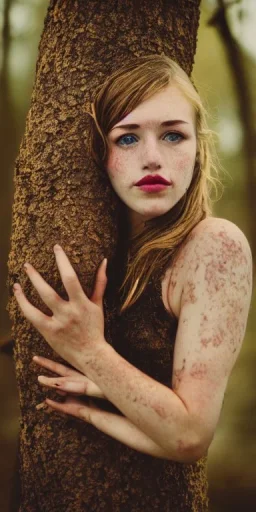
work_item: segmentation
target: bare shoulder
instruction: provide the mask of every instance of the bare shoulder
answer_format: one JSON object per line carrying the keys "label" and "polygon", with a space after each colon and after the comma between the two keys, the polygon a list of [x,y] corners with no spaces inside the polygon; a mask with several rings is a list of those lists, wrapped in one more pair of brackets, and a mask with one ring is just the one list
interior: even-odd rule
{"label": "bare shoulder", "polygon": [[216,276],[235,266],[237,271],[238,267],[242,271],[249,289],[251,286],[252,276],[252,256],[250,246],[245,235],[237,225],[226,219],[214,217],[207,217],[196,225],[185,240],[178,253],[168,273],[167,302],[169,308],[175,315],[178,319],[180,313],[181,297],[185,282],[189,279],[191,275],[199,272],[201,267],[206,279],[214,286],[214,280],[216,280]]}
{"label": "bare shoulder", "polygon": [[219,266],[215,267],[215,271],[224,271],[224,266],[228,267],[235,264],[245,266],[251,269],[252,263],[252,256],[249,243],[243,231],[235,224],[227,219],[212,217],[208,217],[199,223],[192,231],[189,236],[185,245],[185,267],[187,272],[189,267],[193,270],[196,270],[200,264],[211,264],[219,262]]}
{"label": "bare shoulder", "polygon": [[224,232],[233,236],[243,239],[244,243],[249,247],[248,241],[243,232],[236,224],[232,222],[227,219],[216,217],[207,217],[196,225],[195,227],[191,232],[191,236],[189,236],[190,241],[191,240],[203,235],[205,236],[213,234],[216,235],[216,233],[221,237]]}

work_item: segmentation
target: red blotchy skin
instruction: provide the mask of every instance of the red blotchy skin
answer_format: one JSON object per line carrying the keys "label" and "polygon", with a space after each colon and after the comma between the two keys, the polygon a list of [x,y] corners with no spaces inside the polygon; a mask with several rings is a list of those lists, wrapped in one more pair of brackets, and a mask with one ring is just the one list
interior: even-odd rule
{"label": "red blotchy skin", "polygon": [[[213,294],[221,288],[225,282],[225,278],[224,274],[231,271],[228,267],[228,262],[232,259],[238,265],[245,265],[247,268],[247,261],[242,249],[240,242],[236,242],[229,237],[227,233],[223,230],[216,235],[212,233],[212,238],[216,240],[217,237],[222,243],[221,252],[222,250],[222,261],[214,264],[213,260],[208,262],[206,270],[205,277],[208,284],[207,290],[210,295]],[[233,284],[232,281],[232,276],[231,279],[231,284]]]}
{"label": "red blotchy skin", "polygon": [[191,376],[199,380],[204,379],[207,373],[207,368],[206,364],[200,363],[194,363],[192,366],[190,373]]}
{"label": "red blotchy skin", "polygon": [[[217,348],[224,342],[230,346],[234,354],[234,342],[237,338],[237,334],[239,331],[242,339],[245,326],[241,321],[241,315],[243,308],[243,304],[235,298],[242,290],[244,293],[244,299],[248,296],[249,290],[248,285],[250,278],[248,271],[248,261],[240,240],[235,240],[222,228],[215,232],[209,232],[209,239],[207,243],[208,246],[202,257],[201,245],[197,246],[193,245],[192,257],[187,272],[186,286],[183,293],[183,304],[194,304],[198,300],[197,293],[197,280],[199,275],[201,280],[203,276],[199,274],[202,261],[204,260],[205,264],[204,278],[206,286],[205,288],[205,303],[206,311],[202,313],[202,319],[200,323],[200,342],[202,347],[206,348],[210,345]],[[210,320],[213,309],[221,311],[226,311],[226,318],[225,323],[215,329],[215,335],[208,333],[207,325],[211,330]],[[228,298],[220,291],[227,286],[227,282],[230,283],[230,289],[234,290],[234,299]],[[190,241],[194,242],[194,238],[190,235],[187,241],[187,248]],[[186,257],[187,252],[185,247],[183,257]],[[242,278],[237,278],[237,271]]]}
{"label": "red blotchy skin", "polygon": [[[250,248],[241,231],[224,219],[204,219],[200,225],[195,227],[196,237],[188,237],[175,263],[175,277],[177,281],[177,289],[181,289],[179,321],[174,355],[173,376],[173,389],[185,405],[194,426],[192,432],[199,434],[203,447],[212,440],[218,420],[227,383],[243,340],[250,300],[252,269]],[[177,451],[186,452],[187,448],[185,439],[182,435],[182,440],[177,439]]]}
{"label": "red blotchy skin", "polygon": [[215,347],[219,346],[223,341],[224,337],[219,334],[216,334],[215,336],[208,338],[202,338],[201,340],[201,344],[202,346],[207,348],[208,344],[210,344],[210,343]]}
{"label": "red blotchy skin", "polygon": [[165,408],[163,406],[156,404],[154,406],[155,413],[156,412],[160,418],[165,419],[166,419],[168,415]]}
{"label": "red blotchy skin", "polygon": [[184,300],[184,304],[187,303],[192,303],[194,304],[197,300],[197,298],[194,292],[195,292],[195,285],[192,281],[188,281],[187,284],[187,291],[186,296]]}
{"label": "red blotchy skin", "polygon": [[183,365],[181,369],[177,370],[174,371],[174,375],[175,377],[173,387],[175,391],[177,391],[180,384],[182,380],[182,377],[185,372],[185,365],[186,361],[187,360],[183,359]]}

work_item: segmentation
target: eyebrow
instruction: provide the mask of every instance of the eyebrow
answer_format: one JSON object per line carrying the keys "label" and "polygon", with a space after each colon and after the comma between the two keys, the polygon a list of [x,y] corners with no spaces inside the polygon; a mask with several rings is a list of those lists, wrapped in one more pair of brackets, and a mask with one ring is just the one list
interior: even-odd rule
{"label": "eyebrow", "polygon": [[[168,120],[163,122],[159,125],[162,127],[168,126],[172,126],[176,124],[188,124],[188,122],[181,120]],[[111,131],[112,131],[115,129],[136,129],[141,127],[140,125],[136,124],[126,124],[122,125],[119,125],[114,127]]]}

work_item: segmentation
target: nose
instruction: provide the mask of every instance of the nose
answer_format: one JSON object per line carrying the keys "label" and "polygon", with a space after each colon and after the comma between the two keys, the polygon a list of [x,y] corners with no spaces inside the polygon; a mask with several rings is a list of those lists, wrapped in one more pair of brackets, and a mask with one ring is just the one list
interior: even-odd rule
{"label": "nose", "polygon": [[157,148],[157,143],[153,137],[149,137],[145,142],[144,144],[142,161],[143,163],[143,169],[148,169],[153,171],[162,167],[162,158],[158,146]]}

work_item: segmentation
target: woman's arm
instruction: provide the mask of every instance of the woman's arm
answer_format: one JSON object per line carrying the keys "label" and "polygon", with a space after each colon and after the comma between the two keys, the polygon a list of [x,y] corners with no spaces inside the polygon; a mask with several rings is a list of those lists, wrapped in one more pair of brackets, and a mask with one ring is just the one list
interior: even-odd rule
{"label": "woman's arm", "polygon": [[[105,411],[95,406],[95,404],[88,405],[80,400],[70,397],[84,395],[104,399],[105,397],[99,387],[78,371],[44,357],[34,356],[33,361],[38,365],[57,374],[57,377],[49,377],[42,375],[38,375],[38,380],[41,385],[51,389],[55,389],[60,395],[69,395],[65,402],[61,403],[47,399],[46,402],[51,408],[59,412],[72,415],[91,424],[101,431],[133,449],[152,456],[166,459],[167,455],[164,450],[133,424],[129,419],[110,412]],[[38,411],[44,407],[44,403],[37,406]]]}
{"label": "woman's arm", "polygon": [[[90,423],[100,430],[121,442],[134,449],[157,457],[168,459],[177,460],[181,462],[190,462],[194,461],[194,453],[185,450],[186,447],[182,446],[180,450],[169,452],[165,447],[165,443],[159,444],[144,432],[139,426],[134,424],[130,419],[111,412],[105,411],[95,406],[88,405],[75,397],[81,395],[85,395],[90,397],[107,398],[98,386],[90,379],[79,372],[63,365],[42,357],[34,356],[33,359],[37,364],[51,371],[60,375],[60,377],[55,377],[39,376],[38,380],[41,385],[57,390],[58,393],[62,394],[75,395],[73,397],[68,396],[63,403],[53,401],[47,398],[45,402],[52,408],[59,412],[72,415]],[[124,360],[112,349],[114,354],[121,360],[131,368],[133,378],[135,369],[142,377],[143,382],[146,378],[153,383],[153,386],[159,387],[165,391],[165,395],[168,401],[171,393],[176,399],[178,403],[178,398],[167,387],[160,384],[138,370]],[[157,407],[158,421],[161,423],[162,414],[161,405]],[[110,371],[115,360],[112,358],[111,363],[107,365]],[[177,426],[180,424],[176,421],[174,429],[177,437]],[[43,404],[38,404],[37,409],[43,408]],[[104,366],[104,357],[101,357],[101,362]],[[121,373],[122,375],[122,366],[120,368]],[[160,396],[160,403],[163,396]],[[158,388],[155,392],[159,393]]]}
{"label": "woman's arm", "polygon": [[220,219],[212,219],[204,224],[206,229],[196,232],[191,241],[187,255],[179,322],[175,346],[173,377],[174,392],[144,374],[121,357],[109,346],[102,346],[94,356],[84,356],[82,372],[98,385],[108,399],[135,425],[165,450],[170,459],[182,461],[196,460],[206,452],[212,440],[219,416],[228,379],[242,344],[250,305],[252,286],[252,262],[250,249],[244,234],[231,222]]}
{"label": "woman's arm", "polygon": [[[63,300],[42,277],[31,264],[27,263],[24,266],[29,277],[45,304],[52,310],[53,315],[49,316],[40,311],[28,301],[19,283],[14,283],[14,292],[19,305],[25,316],[44,337],[49,344],[63,359],[76,368],[98,386],[109,401],[127,417],[136,426],[158,445],[162,448],[169,458],[186,462],[198,457],[198,439],[191,423],[185,407],[182,402],[170,389],[147,376],[131,365],[116,353],[104,338],[104,322],[103,297],[107,280],[105,270],[105,259],[97,271],[96,282],[92,296],[88,299],[67,256],[60,246],[54,245],[54,251],[62,280],[70,300]],[[95,374],[95,380],[90,374]]]}
{"label": "woman's arm", "polygon": [[192,462],[198,459],[202,455],[199,451],[199,439],[196,432],[193,428],[192,422],[187,410],[181,399],[170,389],[142,372],[132,365],[118,354],[109,344],[98,350],[96,355],[84,360],[84,373],[101,388],[106,398],[113,404],[140,430],[162,448],[168,459],[184,462]]}
{"label": "woman's arm", "polygon": [[209,445],[213,437],[219,418],[229,377],[239,354],[245,334],[252,293],[252,256],[248,242],[244,234],[236,225],[225,219],[217,218],[208,218],[201,222],[194,230],[193,236],[187,245],[183,271],[184,278],[178,327],[175,346],[172,387],[185,404],[190,415],[194,420],[204,446]]}
{"label": "woman's arm", "polygon": [[[137,451],[159,458],[168,459],[168,455],[164,449],[159,446],[146,435],[127,418],[101,409],[92,404],[88,405],[77,399],[68,397],[65,402],[61,403],[46,399],[46,403],[51,408],[59,412],[72,415],[92,425],[99,430],[131,448]],[[39,406],[41,409],[41,404]]]}
{"label": "woman's arm", "polygon": [[26,265],[29,277],[46,305],[54,312],[50,318],[30,304],[19,285],[14,285],[16,298],[25,316],[36,327],[53,349],[99,387],[107,399],[137,427],[165,451],[169,459],[185,462],[196,460],[206,452],[212,439],[220,412],[227,381],[241,346],[245,330],[251,297],[252,285],[252,259],[249,245],[243,233],[231,222],[221,219],[206,219],[194,229],[194,235],[187,243],[190,248],[184,260],[183,285],[178,329],[175,344],[174,367],[169,369],[173,379],[174,391],[156,381],[133,366],[119,355],[104,339],[104,319],[102,299],[106,284],[104,264],[99,267],[94,293],[90,300],[84,293],[73,268],[63,250],[55,246],[56,259],[64,285],[69,297],[68,301],[62,300],[31,265]]}
{"label": "woman's arm", "polygon": [[[84,375],[77,371],[64,365],[43,357],[34,356],[33,361],[40,366],[57,374],[57,377],[50,377],[39,375],[38,380],[41,385],[51,389],[55,389],[60,395],[69,395],[65,402],[61,403],[47,399],[46,403],[53,409],[59,412],[72,415],[91,424],[106,434],[134,449],[146,454],[166,459],[167,455],[164,450],[160,447],[126,418],[110,412],[105,411],[93,405],[84,404],[80,399],[71,398],[71,395],[76,396],[84,395],[104,399],[105,397],[98,386],[97,386]],[[43,408],[43,403],[36,406],[39,410]]]}

